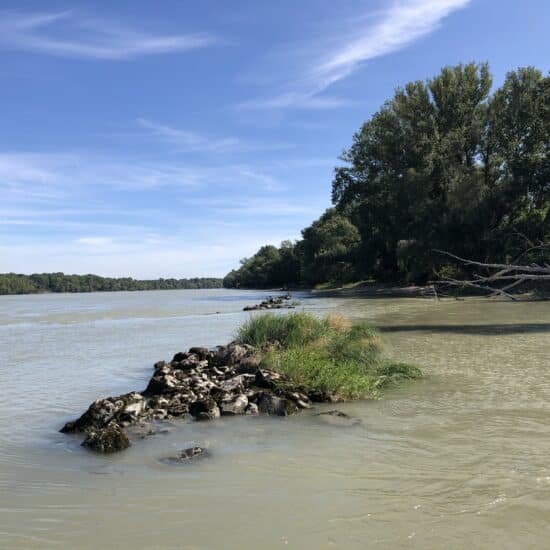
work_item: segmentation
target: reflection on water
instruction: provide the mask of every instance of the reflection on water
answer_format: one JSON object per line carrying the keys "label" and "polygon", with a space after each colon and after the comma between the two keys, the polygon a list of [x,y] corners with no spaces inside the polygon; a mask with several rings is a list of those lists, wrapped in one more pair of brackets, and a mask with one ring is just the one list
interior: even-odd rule
{"label": "reflection on water", "polygon": [[[338,407],[362,422],[342,427],[307,414],[286,419],[260,418],[223,419],[210,423],[172,423],[168,433],[152,437],[115,456],[98,456],[81,449],[78,439],[55,431],[97,397],[144,387],[153,363],[191,345],[215,345],[230,340],[238,324],[248,317],[241,308],[264,297],[257,292],[211,290],[100,294],[0,297],[0,547],[111,547],[234,548],[240,547],[347,548],[545,548],[550,535],[550,409],[550,305],[482,301],[432,301],[420,299],[376,299],[303,296],[303,308],[322,314],[333,310],[380,325],[389,354],[425,366],[426,379],[390,392],[380,401],[346,403]],[[193,445],[207,446],[210,456],[193,464],[165,465],[158,458]]]}

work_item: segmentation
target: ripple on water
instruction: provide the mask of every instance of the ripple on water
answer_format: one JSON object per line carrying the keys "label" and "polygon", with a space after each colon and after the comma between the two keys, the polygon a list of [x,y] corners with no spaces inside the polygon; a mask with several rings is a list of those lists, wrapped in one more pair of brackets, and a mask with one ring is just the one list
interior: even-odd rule
{"label": "ripple on water", "polygon": [[[362,422],[351,427],[333,426],[306,415],[281,420],[262,418],[224,419],[211,423],[174,423],[172,433],[144,440],[120,455],[105,457],[82,450],[79,439],[56,433],[68,418],[80,414],[94,398],[143,387],[154,361],[194,344],[214,345],[228,341],[245,316],[241,310],[255,294],[236,291],[166,292],[0,298],[0,383],[3,387],[0,420],[0,547],[56,545],[73,548],[93,536],[95,546],[158,546],[161,535],[164,546],[237,547],[290,545],[304,548],[385,546],[511,548],[544,547],[550,535],[550,470],[547,465],[550,452],[550,329],[550,304],[514,304],[476,301],[456,302],[403,299],[307,298],[302,307],[320,314],[336,310],[383,325],[388,354],[425,366],[426,379],[390,392],[378,401],[332,405]],[[211,457],[181,469],[159,464],[159,457],[196,445],[211,449]]]}

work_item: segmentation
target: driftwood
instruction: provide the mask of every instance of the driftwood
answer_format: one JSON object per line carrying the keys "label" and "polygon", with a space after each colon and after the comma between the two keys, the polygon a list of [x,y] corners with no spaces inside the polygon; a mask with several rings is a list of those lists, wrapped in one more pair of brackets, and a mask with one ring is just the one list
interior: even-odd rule
{"label": "driftwood", "polygon": [[470,279],[457,279],[441,275],[435,285],[474,289],[486,292],[491,296],[503,296],[512,300],[518,300],[517,293],[529,283],[534,284],[541,283],[541,286],[550,282],[550,264],[545,262],[541,263],[532,263],[528,265],[522,265],[517,262],[529,252],[539,251],[543,253],[550,250],[550,243],[531,247],[524,252],[511,264],[481,262],[460,257],[447,251],[435,250],[435,252],[449,257],[459,262],[464,266],[483,269],[483,276],[474,272]]}

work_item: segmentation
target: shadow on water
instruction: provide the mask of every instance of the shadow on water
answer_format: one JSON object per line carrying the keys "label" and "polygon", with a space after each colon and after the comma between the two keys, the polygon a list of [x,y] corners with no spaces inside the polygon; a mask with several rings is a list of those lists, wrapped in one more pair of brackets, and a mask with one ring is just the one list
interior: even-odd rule
{"label": "shadow on water", "polygon": [[432,324],[408,325],[397,325],[393,326],[387,325],[377,325],[377,329],[383,332],[406,332],[423,331],[437,333],[451,333],[473,335],[505,335],[527,333],[543,333],[550,332],[550,323],[523,323],[521,324],[490,324],[468,325]]}

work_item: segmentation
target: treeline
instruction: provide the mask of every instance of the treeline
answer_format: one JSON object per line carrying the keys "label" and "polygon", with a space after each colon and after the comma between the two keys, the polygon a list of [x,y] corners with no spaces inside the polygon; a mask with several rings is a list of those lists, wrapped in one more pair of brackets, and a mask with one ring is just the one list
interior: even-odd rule
{"label": "treeline", "polygon": [[138,280],[131,278],[116,278],[102,277],[95,275],[66,275],[62,273],[48,273],[27,275],[9,273],[0,275],[0,294],[26,294],[52,292],[57,293],[67,293],[109,291],[167,290],[172,289],[193,289],[222,288],[222,280],[218,278],[163,279],[149,280]]}
{"label": "treeline", "polygon": [[265,246],[224,278],[225,287],[272,287],[345,282],[363,280],[423,282],[433,277],[435,272],[454,276],[460,268],[450,259],[435,253],[435,249],[447,250],[461,257],[504,263],[512,260],[527,248],[550,240],[550,77],[531,67],[521,68],[507,74],[504,83],[491,94],[492,78],[487,64],[469,64],[446,68],[430,80],[412,82],[401,88],[354,134],[351,146],[341,155],[343,165],[335,168],[332,190],[333,206],[302,232],[302,239],[295,243],[285,242],[279,247]]}

